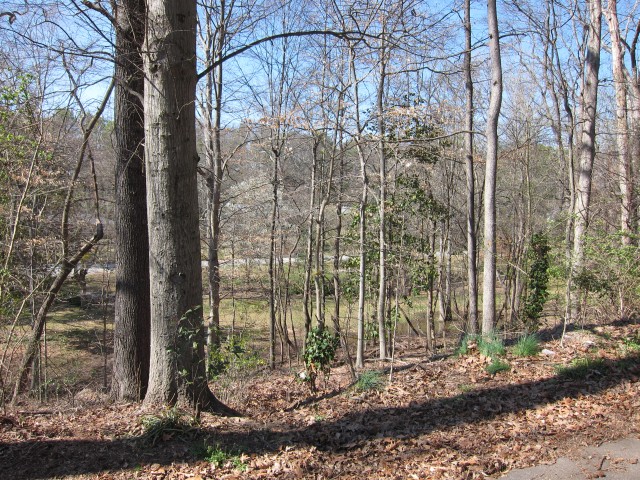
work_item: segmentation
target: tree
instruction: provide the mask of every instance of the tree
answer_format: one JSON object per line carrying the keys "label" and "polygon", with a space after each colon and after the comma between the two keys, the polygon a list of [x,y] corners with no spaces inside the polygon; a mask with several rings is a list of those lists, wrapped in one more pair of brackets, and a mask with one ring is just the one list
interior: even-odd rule
{"label": "tree", "polygon": [[490,101],[487,120],[487,143],[484,200],[484,260],[483,283],[483,312],[482,335],[490,335],[495,327],[496,257],[496,187],[498,144],[498,123],[502,100],[502,71],[500,45],[496,4],[496,0],[489,0],[487,9],[489,30],[491,66],[491,80]]}
{"label": "tree", "polygon": [[617,5],[617,0],[609,0],[606,15],[609,27],[611,42],[611,65],[613,77],[616,103],[616,135],[618,154],[619,182],[621,197],[620,220],[620,227],[622,234],[622,245],[631,245],[631,236],[634,231],[635,206],[633,173],[630,148],[630,138],[628,118],[627,81],[629,76],[624,64],[624,51],[618,18]]}
{"label": "tree", "polygon": [[[589,20],[586,26],[588,35],[587,48],[587,53],[584,67],[581,97],[581,116],[578,151],[579,162],[577,174],[576,197],[574,216],[574,241],[571,266],[571,277],[574,278],[582,273],[584,266],[584,253],[585,235],[589,220],[589,214],[591,197],[592,173],[596,149],[596,114],[598,94],[601,40],[602,9],[601,0],[588,0]],[[574,291],[571,300],[572,309],[571,314],[571,319],[575,320],[578,313],[578,300]]]}
{"label": "tree", "polygon": [[144,95],[147,202],[150,248],[151,321],[151,355],[149,381],[145,404],[166,404],[185,403],[197,409],[224,409],[209,389],[206,379],[205,358],[205,338],[202,307],[202,288],[197,183],[197,156],[195,122],[196,56],[196,1],[171,2],[148,0],[147,5],[147,30],[143,52],[145,80]]}
{"label": "tree", "polygon": [[113,396],[119,400],[141,400],[144,396],[148,382],[150,353],[149,244],[147,225],[146,186],[144,168],[144,116],[142,100],[144,93],[143,64],[141,51],[145,29],[145,0],[120,0],[113,3],[114,24],[116,35],[115,68],[115,111],[114,115],[116,162],[115,185],[115,244],[116,252],[113,378],[111,390]]}
{"label": "tree", "polygon": [[70,247],[69,222],[75,192],[79,176],[86,157],[91,157],[89,142],[93,131],[105,108],[113,87],[113,81],[109,87],[98,110],[89,123],[85,126],[87,115],[78,99],[77,94],[74,94],[82,111],[82,117],[80,124],[82,131],[82,143],[76,159],[76,164],[67,188],[66,195],[62,210],[61,229],[62,256],[58,273],[51,283],[47,293],[34,319],[32,327],[18,372],[12,395],[12,402],[16,401],[19,395],[25,391],[36,357],[49,312],[57,296],[68,277],[85,255],[93,249],[103,237],[104,233],[103,225],[99,213],[97,193],[97,184],[95,184],[96,199],[95,204],[95,231],[91,238],[83,242],[74,254]]}
{"label": "tree", "polygon": [[465,32],[465,44],[464,67],[466,102],[465,109],[465,127],[466,131],[464,135],[465,163],[467,187],[467,243],[468,269],[467,273],[468,281],[469,308],[467,328],[469,334],[478,334],[478,320],[477,316],[478,310],[477,261],[477,247],[475,217],[475,184],[473,154],[473,117],[474,113],[473,94],[473,82],[471,66],[471,38],[472,30],[470,0],[465,0],[464,4],[465,12],[464,24]]}

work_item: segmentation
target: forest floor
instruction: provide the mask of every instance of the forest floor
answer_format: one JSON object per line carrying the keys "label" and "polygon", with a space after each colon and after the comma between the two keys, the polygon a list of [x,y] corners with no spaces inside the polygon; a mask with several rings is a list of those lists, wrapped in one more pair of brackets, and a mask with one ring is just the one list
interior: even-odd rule
{"label": "forest floor", "polygon": [[[0,414],[0,477],[7,479],[71,478],[76,479],[227,479],[282,478],[463,479],[496,478],[513,469],[548,463],[583,451],[586,446],[622,438],[637,438],[640,434],[640,325],[633,322],[618,322],[606,325],[587,326],[569,332],[561,345],[557,329],[543,334],[542,353],[532,357],[516,357],[510,349],[500,358],[510,369],[491,375],[486,370],[490,360],[471,347],[466,355],[427,356],[423,348],[404,339],[396,350],[402,354],[391,363],[368,362],[369,382],[352,383],[346,366],[336,366],[326,384],[321,380],[316,394],[296,378],[296,371],[284,368],[275,372],[258,369],[241,383],[227,401],[244,416],[228,419],[203,412],[197,420],[189,413],[174,410],[153,413],[136,404],[113,404],[94,391],[82,391],[74,397],[74,404],[24,404]],[[602,477],[597,468],[584,472],[586,478]],[[608,459],[613,466],[616,461],[635,462],[639,459]]]}

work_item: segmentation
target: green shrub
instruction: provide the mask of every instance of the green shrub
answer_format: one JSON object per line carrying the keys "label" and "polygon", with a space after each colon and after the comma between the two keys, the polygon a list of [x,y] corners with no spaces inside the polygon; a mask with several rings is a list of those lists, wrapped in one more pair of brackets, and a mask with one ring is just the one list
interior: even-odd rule
{"label": "green shrub", "polygon": [[355,384],[355,388],[358,392],[362,392],[374,390],[381,390],[384,385],[385,381],[381,373],[377,371],[372,370],[363,372],[359,375],[358,379]]}
{"label": "green shrub", "polygon": [[208,372],[210,380],[216,380],[221,376],[225,374],[246,372],[254,369],[264,364],[264,360],[260,357],[259,353],[249,347],[245,338],[240,335],[232,335],[217,348],[212,348],[209,353]]}
{"label": "green shrub", "polygon": [[539,341],[536,335],[532,334],[521,336],[521,338],[518,341],[513,347],[512,351],[514,355],[521,357],[528,357],[537,355],[540,351]]}
{"label": "green shrub", "polygon": [[334,360],[339,343],[339,338],[327,329],[316,327],[311,329],[307,337],[303,354],[306,370],[306,375],[303,379],[309,382],[312,390],[315,392],[317,375],[321,372],[327,377],[330,371],[330,363]]}
{"label": "green shrub", "polygon": [[550,248],[547,237],[544,233],[537,233],[532,236],[528,257],[530,263],[528,275],[528,283],[527,294],[523,310],[527,323],[531,327],[537,327],[538,321],[548,297],[549,270],[548,270],[550,261],[549,256]]}
{"label": "green shrub", "polygon": [[506,362],[497,358],[493,358],[492,362],[485,368],[486,372],[492,375],[494,375],[497,373],[510,370],[510,365]]}

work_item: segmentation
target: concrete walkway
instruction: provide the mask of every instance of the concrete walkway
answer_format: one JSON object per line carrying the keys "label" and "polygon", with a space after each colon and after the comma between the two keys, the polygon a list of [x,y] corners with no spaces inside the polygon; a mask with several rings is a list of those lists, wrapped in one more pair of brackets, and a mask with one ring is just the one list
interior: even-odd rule
{"label": "concrete walkway", "polygon": [[553,465],[542,465],[520,470],[514,470],[499,478],[509,480],[578,480],[604,478],[611,480],[640,480],[640,439],[630,438],[603,444],[597,447],[586,447],[580,452],[576,452],[576,456],[571,459],[564,457],[559,458]]}

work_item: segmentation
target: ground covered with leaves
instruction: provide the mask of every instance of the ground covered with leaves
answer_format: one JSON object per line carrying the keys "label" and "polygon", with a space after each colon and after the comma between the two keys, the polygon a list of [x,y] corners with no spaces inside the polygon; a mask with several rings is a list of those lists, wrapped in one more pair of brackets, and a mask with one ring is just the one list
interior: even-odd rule
{"label": "ground covered with leaves", "polygon": [[115,405],[88,391],[76,396],[74,405],[19,407],[0,416],[0,469],[3,478],[20,479],[53,478],[147,479],[266,478],[364,478],[469,479],[497,477],[508,470],[544,463],[603,441],[640,435],[640,325],[628,321],[571,331],[561,344],[557,332],[549,332],[532,356],[518,356],[514,346],[488,351],[471,339],[459,353],[432,357],[408,341],[398,346],[399,357],[392,362],[368,364],[368,371],[354,385],[345,366],[334,368],[328,382],[319,381],[319,391],[312,393],[294,370],[258,371],[239,388],[230,405],[245,414],[239,418],[224,418],[204,413],[197,419],[181,410],[146,411],[139,405]]}

